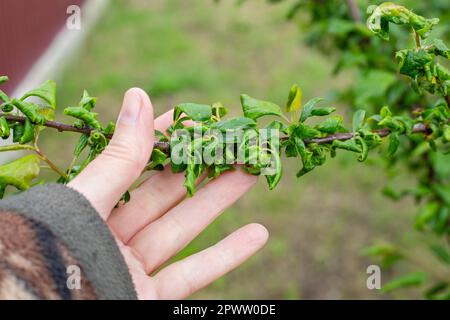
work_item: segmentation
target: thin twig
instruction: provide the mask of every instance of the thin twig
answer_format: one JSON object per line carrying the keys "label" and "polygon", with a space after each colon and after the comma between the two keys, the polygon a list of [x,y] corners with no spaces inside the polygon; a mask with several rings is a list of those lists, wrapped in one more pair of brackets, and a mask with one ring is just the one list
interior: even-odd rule
{"label": "thin twig", "polygon": [[[343,141],[351,139],[355,136],[355,134],[350,132],[346,132],[348,133],[339,133],[321,138],[317,138],[307,139],[305,141],[306,144],[313,143],[322,144],[331,143],[335,140],[339,140]],[[419,123],[419,124],[414,125],[412,132],[415,133],[427,133],[430,129],[424,124]],[[385,128],[384,129],[380,129],[374,130],[372,132],[377,134],[381,137],[383,137],[388,136],[391,132],[389,129]]]}
{"label": "thin twig", "polygon": [[[47,120],[43,126],[55,129],[61,132],[73,132],[85,134],[90,134],[94,129],[86,126],[81,128],[66,124],[54,121]],[[7,114],[0,112],[0,117],[5,117],[5,119],[9,121],[13,121],[21,123],[25,123],[26,117]],[[158,141],[154,143],[154,148],[158,149],[168,154],[170,149],[170,147],[168,143]],[[112,134],[105,134],[106,138],[110,139],[112,138]]]}
{"label": "thin twig", "polygon": [[347,5],[349,8],[352,19],[355,23],[360,23],[362,20],[360,10],[357,4],[356,4],[354,0],[347,0]]}
{"label": "thin twig", "polygon": [[68,179],[67,175],[56,166],[51,160],[47,158],[45,154],[40,151],[40,150],[36,148],[35,151],[41,159],[49,165],[49,167],[50,167],[62,177],[66,180]]}
{"label": "thin twig", "polygon": [[[351,132],[347,132],[343,133],[339,133],[319,138],[304,139],[305,144],[317,143],[318,144],[324,144],[331,143],[335,140],[345,141],[353,138],[355,134]],[[65,124],[53,121],[46,121],[44,126],[56,129],[61,132],[65,131],[83,133],[88,134],[95,129],[88,127],[80,128]],[[154,144],[154,148],[158,149],[167,154],[170,154],[170,146],[169,142],[157,141]],[[3,116],[9,121],[14,121],[23,123],[26,118],[22,116],[16,116],[12,115],[4,114],[0,111],[0,117]],[[412,132],[415,133],[429,133],[429,128],[424,124],[419,123],[414,126]],[[382,137],[388,136],[391,132],[388,128],[373,130],[373,133],[375,133]],[[109,140],[113,135],[106,135]],[[283,140],[287,139],[287,137],[280,138]],[[448,95],[446,98],[448,99]]]}

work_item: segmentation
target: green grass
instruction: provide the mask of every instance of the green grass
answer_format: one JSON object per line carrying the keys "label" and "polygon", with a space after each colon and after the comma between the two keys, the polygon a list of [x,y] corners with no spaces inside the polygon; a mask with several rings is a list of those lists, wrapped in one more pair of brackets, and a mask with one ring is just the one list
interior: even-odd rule
{"label": "green grass", "polygon": [[[239,95],[243,93],[284,104],[291,83],[297,83],[302,87],[307,98],[326,95],[330,90],[349,81],[343,77],[336,79],[331,74],[333,61],[302,45],[301,34],[294,24],[284,21],[285,7],[281,5],[272,7],[257,1],[238,7],[225,1],[218,5],[209,0],[146,0],[112,1],[103,18],[90,36],[76,59],[72,61],[59,82],[59,108],[77,103],[84,88],[99,98],[98,111],[103,122],[116,118],[125,89],[134,86],[143,87],[150,95],[158,115],[178,103],[191,101],[209,103],[221,100],[236,115],[239,111]],[[359,255],[360,250],[376,239],[388,239],[400,242],[408,248],[416,248],[420,236],[410,231],[416,207],[410,202],[393,203],[379,195],[386,174],[380,166],[360,164],[351,156],[339,156],[326,165],[298,180],[294,176],[299,163],[287,160],[282,184],[274,191],[269,192],[263,180],[245,197],[228,210],[176,258],[182,257],[202,249],[216,242],[245,223],[257,221],[267,226],[271,234],[270,242],[262,251],[243,266],[196,294],[193,298],[262,298],[266,299],[357,298],[378,298],[379,294],[366,288],[366,268],[372,261]],[[73,136],[63,142],[47,134],[42,147],[61,164],[69,163]],[[416,293],[401,292],[392,297],[417,297]],[[383,282],[393,275],[391,270],[383,273]]]}

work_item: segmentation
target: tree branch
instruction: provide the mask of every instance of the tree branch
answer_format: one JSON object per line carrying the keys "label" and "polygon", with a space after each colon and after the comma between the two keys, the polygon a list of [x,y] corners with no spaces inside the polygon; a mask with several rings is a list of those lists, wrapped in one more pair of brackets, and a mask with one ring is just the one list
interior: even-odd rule
{"label": "tree branch", "polygon": [[[324,144],[331,143],[335,140],[345,141],[353,138],[355,134],[351,132],[347,132],[343,133],[339,133],[319,138],[304,139],[305,144],[317,143],[318,144]],[[44,126],[55,129],[61,132],[75,132],[85,134],[91,134],[89,133],[95,129],[88,127],[84,127],[80,128],[70,125],[54,121],[46,121]],[[155,141],[154,144],[154,148],[160,150],[166,154],[170,155],[170,146],[168,142]],[[25,122],[26,117],[20,116],[11,115],[0,112],[0,117],[5,117],[9,121],[13,121],[23,123]],[[419,123],[414,126],[412,132],[415,133],[429,133],[429,128],[424,124]],[[372,131],[382,137],[388,136],[391,132],[389,129],[385,128],[383,129],[379,129]],[[109,139],[113,138],[112,137],[112,133],[105,136]],[[283,140],[287,139],[287,137],[280,138]]]}
{"label": "tree branch", "polygon": [[[331,143],[335,140],[339,140],[343,141],[348,140],[353,138],[355,134],[350,132],[346,132],[348,133],[339,133],[321,138],[317,138],[307,139],[305,141],[306,144],[310,143],[314,143],[321,144]],[[424,124],[419,123],[414,126],[412,132],[415,133],[427,133],[430,129]],[[388,136],[391,132],[389,129],[385,128],[384,129],[380,129],[374,130],[371,132],[378,134],[380,137],[384,137]]]}

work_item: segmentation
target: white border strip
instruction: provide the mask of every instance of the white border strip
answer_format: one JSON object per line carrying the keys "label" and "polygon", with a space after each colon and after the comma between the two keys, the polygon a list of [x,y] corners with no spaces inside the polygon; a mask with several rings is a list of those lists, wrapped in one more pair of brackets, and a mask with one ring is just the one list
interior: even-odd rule
{"label": "white border strip", "polygon": [[81,47],[81,45],[90,31],[99,19],[109,3],[109,0],[87,0],[81,10],[82,25],[80,30],[69,30],[65,25],[56,36],[51,44],[35,63],[21,82],[13,92],[12,96],[18,97],[22,95],[27,91],[37,86],[47,79],[56,78],[60,75],[67,63]]}

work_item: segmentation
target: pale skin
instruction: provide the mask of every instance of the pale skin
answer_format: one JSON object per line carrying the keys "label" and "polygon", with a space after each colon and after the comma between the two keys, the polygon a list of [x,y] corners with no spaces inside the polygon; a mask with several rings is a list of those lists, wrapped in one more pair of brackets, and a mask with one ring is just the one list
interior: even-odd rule
{"label": "pale skin", "polygon": [[134,88],[126,91],[114,136],[106,149],[81,173],[67,185],[78,191],[86,197],[106,222],[113,234],[128,265],[139,299],[183,299],[204,287],[241,264],[263,247],[268,238],[268,232],[261,224],[253,223],[242,227],[215,245],[163,268],[159,270],[161,266],[188,244],[224,211],[248,191],[256,183],[257,177],[246,174],[239,169],[225,173],[199,189],[194,197],[186,199],[186,192],[183,186],[184,174],[172,174],[169,168],[152,176],[131,192],[131,201],[125,205],[118,208],[114,207],[126,190],[138,179],[151,154],[154,141],[154,130],[164,131],[172,123],[172,111],[168,112],[154,120],[152,102],[142,89]]}

